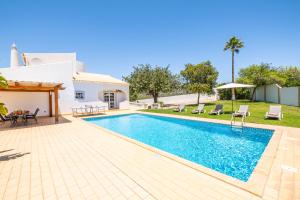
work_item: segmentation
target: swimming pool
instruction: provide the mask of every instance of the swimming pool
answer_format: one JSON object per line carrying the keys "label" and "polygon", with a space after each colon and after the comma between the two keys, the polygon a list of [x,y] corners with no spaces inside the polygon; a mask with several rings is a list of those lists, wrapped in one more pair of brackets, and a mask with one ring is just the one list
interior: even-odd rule
{"label": "swimming pool", "polygon": [[188,160],[206,167],[246,182],[249,178],[258,162],[273,134],[273,130],[244,127],[243,129],[237,128],[232,128],[231,126],[222,124],[174,118],[143,114],[128,114],[122,115],[93,118],[84,119],[87,121],[133,139]]}

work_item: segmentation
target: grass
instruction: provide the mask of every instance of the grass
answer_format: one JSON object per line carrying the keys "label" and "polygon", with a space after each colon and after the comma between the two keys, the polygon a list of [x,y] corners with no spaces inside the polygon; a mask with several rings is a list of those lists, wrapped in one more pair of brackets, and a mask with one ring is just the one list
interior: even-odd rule
{"label": "grass", "polygon": [[[282,120],[266,119],[264,118],[265,114],[269,109],[269,105],[275,105],[277,104],[262,102],[253,102],[246,100],[239,100],[234,102],[234,110],[238,110],[239,105],[249,105],[249,110],[251,115],[246,118],[246,123],[256,123],[261,124],[276,125],[294,127],[300,127],[300,107],[282,105],[283,118]],[[217,119],[226,120],[231,120],[231,101],[215,101],[217,102],[207,103],[205,106],[206,113],[197,114],[193,114],[190,112],[198,106],[195,105],[187,106],[185,112],[173,112],[173,109],[147,109],[142,111],[154,113],[170,114],[188,116]],[[208,113],[214,108],[217,103],[224,104],[224,114],[218,115],[209,115]]]}

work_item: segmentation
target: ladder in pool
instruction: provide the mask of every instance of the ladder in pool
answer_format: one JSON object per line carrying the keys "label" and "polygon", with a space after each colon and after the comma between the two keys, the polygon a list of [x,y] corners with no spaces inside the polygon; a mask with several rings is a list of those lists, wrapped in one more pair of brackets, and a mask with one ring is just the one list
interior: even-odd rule
{"label": "ladder in pool", "polygon": [[243,128],[245,123],[245,117],[243,114],[241,121],[241,125],[239,126],[235,124],[236,120],[235,118],[237,117],[234,115],[232,115],[231,120],[231,127],[239,127]]}

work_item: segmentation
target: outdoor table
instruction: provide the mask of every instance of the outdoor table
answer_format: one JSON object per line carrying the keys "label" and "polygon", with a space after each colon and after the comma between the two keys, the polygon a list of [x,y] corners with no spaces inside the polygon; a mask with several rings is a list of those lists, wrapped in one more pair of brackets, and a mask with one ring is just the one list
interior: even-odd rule
{"label": "outdoor table", "polygon": [[[24,119],[22,118],[25,116],[23,115],[29,114],[29,111],[26,110],[22,111],[24,110],[20,111],[18,113],[18,111],[10,113],[9,116],[11,116],[12,120],[12,124],[17,124],[18,118]],[[24,125],[25,123],[25,121],[23,120]]]}

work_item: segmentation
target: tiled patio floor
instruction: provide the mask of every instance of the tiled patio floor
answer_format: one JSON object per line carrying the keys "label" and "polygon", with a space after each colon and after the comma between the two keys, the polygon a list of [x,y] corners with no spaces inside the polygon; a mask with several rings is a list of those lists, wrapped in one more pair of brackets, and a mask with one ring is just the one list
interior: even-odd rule
{"label": "tiled patio floor", "polygon": [[[0,129],[0,199],[131,199],[164,199],[206,199],[261,199],[261,198],[245,191],[174,161],[103,131],[68,115],[63,123],[53,125],[51,118],[41,118],[38,126],[32,126]],[[281,170],[281,165],[287,165],[300,169],[300,129],[284,128],[277,154],[262,198],[266,199],[300,199],[300,177],[299,172],[294,173],[289,171]]]}

